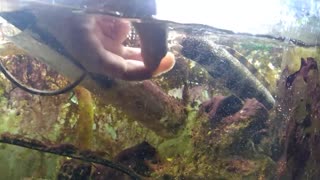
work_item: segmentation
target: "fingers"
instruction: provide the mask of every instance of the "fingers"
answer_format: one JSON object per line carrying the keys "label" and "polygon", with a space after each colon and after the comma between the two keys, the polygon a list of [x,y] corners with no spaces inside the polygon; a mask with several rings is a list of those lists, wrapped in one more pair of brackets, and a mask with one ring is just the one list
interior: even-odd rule
{"label": "fingers", "polygon": [[175,63],[174,56],[170,53],[167,54],[162,60],[160,64],[156,70],[152,71],[148,68],[145,65],[142,61],[140,61],[129,59],[123,59],[122,57],[112,53],[108,51],[103,50],[98,53],[102,62],[103,68],[103,73],[109,76],[111,76],[115,78],[119,78],[124,80],[135,81],[150,79],[151,78],[159,75],[168,71],[172,68]]}
{"label": "fingers", "polygon": [[149,79],[152,77],[158,76],[162,74],[167,72],[172,69],[175,63],[175,59],[172,53],[168,53],[161,61],[158,67],[155,71],[150,71],[150,69],[145,66],[141,61],[129,60],[126,61],[126,66],[127,66],[126,70],[121,78],[125,80],[142,80]]}
{"label": "fingers", "polygon": [[[161,74],[171,69],[175,62],[174,57],[171,53],[167,53],[166,30],[164,27],[160,27],[160,31],[156,26],[155,28],[150,24],[138,26],[142,42],[142,49],[137,48],[125,47],[114,38],[106,35],[106,30],[99,25],[99,27],[93,26],[89,23],[81,32],[78,28],[78,33],[75,33],[73,38],[74,40],[70,47],[79,59],[83,59],[84,64],[89,71],[103,74],[125,80],[144,80]],[[114,29],[109,32],[112,34]]]}
{"label": "fingers", "polygon": [[119,78],[123,79],[124,80],[133,81],[137,81],[149,79],[152,77],[152,71],[146,68],[145,67],[144,63],[142,61],[130,60],[126,60],[125,63],[126,67],[125,70]]}
{"label": "fingers", "polygon": [[[142,61],[134,60],[127,60],[120,56],[108,50],[106,50],[103,44],[98,36],[94,33],[90,33],[88,38],[89,42],[87,44],[92,46],[86,49],[93,51],[87,53],[96,55],[93,58],[91,63],[97,64],[94,69],[90,69],[89,71],[102,73],[108,76],[113,76],[111,77],[127,80],[143,80],[152,77],[152,71],[146,69],[144,64]],[[136,57],[140,53],[136,50],[132,49],[128,51],[128,56]]]}
{"label": "fingers", "polygon": [[[126,73],[128,73],[133,77],[135,76],[131,71],[140,74],[144,71],[146,73],[145,77],[150,77],[150,72],[152,76],[153,75],[158,75],[168,71],[172,68],[175,62],[174,58],[172,54],[167,55],[167,29],[166,25],[158,23],[138,23],[134,24],[135,27],[139,35],[141,42],[141,49],[129,47],[125,47],[121,44],[125,39],[130,29],[130,26],[128,22],[121,20],[115,19],[111,17],[101,16],[96,19],[99,28],[97,29],[97,33],[101,42],[105,49],[124,58],[126,60],[128,59],[142,61],[144,62],[144,67],[140,62],[138,67],[136,63],[134,66],[130,60],[127,65],[127,69]],[[142,75],[137,75],[138,78]]]}
{"label": "fingers", "polygon": [[144,63],[140,61],[132,60],[128,60],[124,61],[124,66],[125,66],[124,70],[118,78],[125,80],[133,81],[150,79],[151,78],[162,74],[171,70],[175,63],[175,60],[173,54],[169,53],[161,60],[160,66],[159,64],[158,68],[154,71],[150,71],[150,69],[145,67]]}
{"label": "fingers", "polygon": [[124,21],[106,16],[97,16],[99,17],[95,17],[95,31],[94,33],[96,34],[103,45],[105,49],[110,51],[121,56],[122,56],[124,49],[122,43],[127,37],[127,35],[130,29],[130,24]]}
{"label": "fingers", "polygon": [[173,67],[175,63],[175,59],[172,53],[167,53],[167,55],[163,58],[159,64],[158,68],[155,70],[151,70],[145,66],[145,65],[142,61],[130,59],[125,59],[122,57],[105,50],[103,48],[99,48],[98,54],[102,63],[103,67],[103,71],[102,72],[107,75],[125,80],[134,81],[145,80],[159,75],[168,71]]}
{"label": "fingers", "polygon": [[98,26],[101,30],[104,35],[104,36],[108,37],[114,42],[120,44],[126,39],[129,32],[131,28],[130,22],[125,20],[116,19],[112,17],[106,16],[100,16],[96,17],[96,22]]}
{"label": "fingers", "polygon": [[139,48],[127,47],[123,47],[123,51],[121,52],[123,52],[122,57],[125,59],[132,59],[140,61],[144,61],[143,60],[141,53],[141,49]]}

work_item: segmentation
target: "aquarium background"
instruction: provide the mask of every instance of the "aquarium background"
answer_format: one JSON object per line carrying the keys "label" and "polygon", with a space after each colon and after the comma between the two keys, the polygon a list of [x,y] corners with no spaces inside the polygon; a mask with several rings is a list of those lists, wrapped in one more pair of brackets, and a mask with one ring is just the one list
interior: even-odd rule
{"label": "aquarium background", "polygon": [[[267,1],[260,4],[255,1],[227,1],[223,4],[215,3],[209,5],[199,0],[190,4],[186,3],[181,13],[175,8],[184,3],[177,0],[164,5],[159,4],[159,8],[166,7],[167,11],[158,11],[156,18],[170,21],[168,25],[168,40],[169,50],[176,55],[176,66],[164,75],[141,82],[129,82],[97,76],[90,76],[72,91],[57,96],[45,96],[30,94],[13,84],[1,73],[0,78],[0,165],[1,179],[129,179],[133,178],[168,179],[314,179],[320,178],[319,129],[320,86],[318,67],[320,57],[319,40],[320,36],[319,15],[320,2],[313,0],[304,1],[300,0]],[[38,47],[38,51],[31,52],[35,38],[26,33],[17,29],[3,19],[1,29],[0,57],[2,62],[14,75],[27,84],[41,89],[60,88],[78,77],[79,71],[66,57],[56,60],[61,66],[39,58],[40,56],[48,59],[62,55],[49,45]],[[139,46],[139,38],[133,29],[125,43],[129,46]],[[27,42],[17,38],[13,41],[11,37],[27,38]],[[49,49],[56,53],[49,56]],[[205,14],[209,17],[201,18]]]}

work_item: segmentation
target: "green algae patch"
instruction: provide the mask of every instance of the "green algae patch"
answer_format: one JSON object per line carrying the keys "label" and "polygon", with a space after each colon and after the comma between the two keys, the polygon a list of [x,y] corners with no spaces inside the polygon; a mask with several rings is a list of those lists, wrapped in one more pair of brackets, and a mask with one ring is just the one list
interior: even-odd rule
{"label": "green algae patch", "polygon": [[193,152],[192,136],[192,132],[195,127],[197,111],[189,111],[187,121],[186,119],[186,124],[185,129],[184,127],[176,138],[174,138],[166,140],[158,146],[158,150],[161,155],[162,156],[166,159],[172,159],[172,160],[176,157],[182,156],[185,157],[190,157]]}
{"label": "green algae patch", "polygon": [[76,124],[76,135],[77,137],[76,144],[78,144],[81,149],[89,149],[92,147],[93,139],[93,134],[94,114],[94,105],[92,97],[90,92],[84,88],[82,87],[78,87],[75,89],[75,93],[77,97],[78,101],[78,111],[79,117]]}

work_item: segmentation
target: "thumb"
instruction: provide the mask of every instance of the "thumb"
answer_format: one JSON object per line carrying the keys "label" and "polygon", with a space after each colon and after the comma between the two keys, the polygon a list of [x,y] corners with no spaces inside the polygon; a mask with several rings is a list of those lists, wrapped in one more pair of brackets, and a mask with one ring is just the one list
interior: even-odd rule
{"label": "thumb", "polygon": [[167,44],[167,25],[163,23],[153,22],[145,22],[141,23],[135,23],[133,24],[140,38],[141,46],[141,52],[143,60],[145,66],[149,71],[154,72],[153,75],[157,75],[170,70],[174,66],[175,62],[173,54],[167,52],[168,49]]}

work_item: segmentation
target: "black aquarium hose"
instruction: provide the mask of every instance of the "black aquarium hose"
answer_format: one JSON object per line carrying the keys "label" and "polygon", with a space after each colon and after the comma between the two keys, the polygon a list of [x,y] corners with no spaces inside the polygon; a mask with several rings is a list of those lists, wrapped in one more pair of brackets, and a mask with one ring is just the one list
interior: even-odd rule
{"label": "black aquarium hose", "polygon": [[70,91],[74,88],[81,83],[82,80],[86,77],[87,73],[82,66],[81,68],[83,71],[82,75],[72,83],[61,89],[57,90],[40,90],[32,88],[22,84],[6,69],[1,61],[0,62],[0,70],[5,76],[8,79],[14,84],[18,87],[25,91],[30,93],[33,94],[45,96],[52,96],[62,94]]}
{"label": "black aquarium hose", "polygon": [[55,38],[51,34],[46,31],[41,29],[37,25],[36,17],[30,12],[26,10],[20,10],[22,11],[8,12],[0,13],[0,16],[5,19],[19,29],[23,31],[28,29],[32,32],[35,32],[38,36],[37,40],[47,45],[59,53],[70,59],[73,64],[80,68],[83,72],[80,77],[73,82],[62,89],[56,90],[40,90],[32,88],[22,84],[6,69],[4,65],[0,61],[0,70],[5,76],[7,78],[14,84],[18,87],[32,94],[47,96],[52,96],[62,94],[70,91],[82,82],[88,73],[86,69],[79,63],[73,59],[73,58]]}

